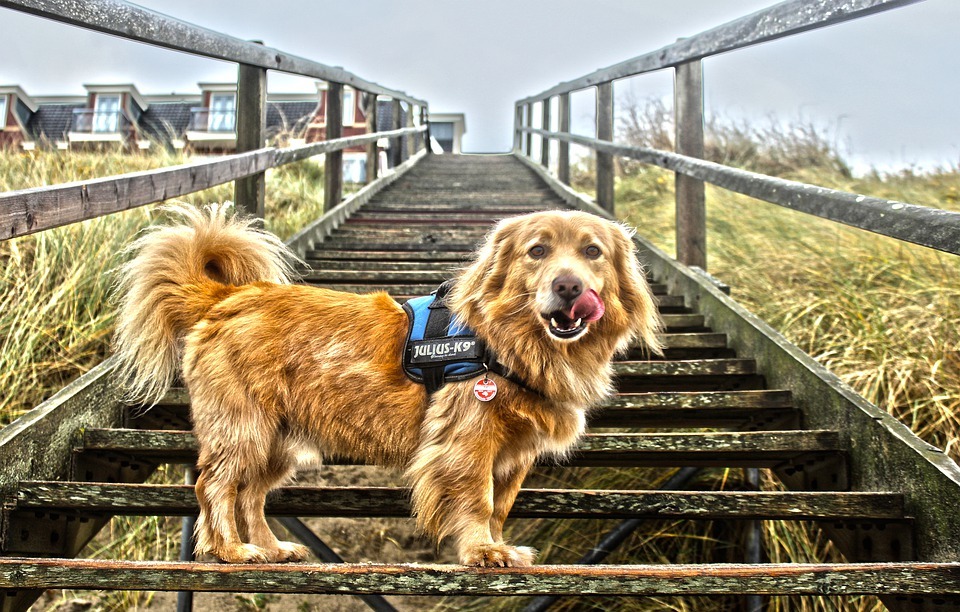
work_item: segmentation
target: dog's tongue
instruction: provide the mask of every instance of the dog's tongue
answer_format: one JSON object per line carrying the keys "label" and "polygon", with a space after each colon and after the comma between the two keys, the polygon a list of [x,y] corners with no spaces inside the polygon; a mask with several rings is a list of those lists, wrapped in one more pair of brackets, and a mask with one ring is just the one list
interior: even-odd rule
{"label": "dog's tongue", "polygon": [[569,316],[571,320],[576,320],[581,318],[585,321],[590,322],[598,320],[604,315],[605,309],[604,303],[596,292],[591,289],[584,294],[576,301],[571,309]]}

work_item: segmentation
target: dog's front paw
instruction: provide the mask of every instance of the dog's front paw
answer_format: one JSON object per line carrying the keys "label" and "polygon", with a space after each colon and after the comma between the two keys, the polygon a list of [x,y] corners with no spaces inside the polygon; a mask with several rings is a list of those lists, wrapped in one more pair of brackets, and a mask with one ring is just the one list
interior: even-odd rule
{"label": "dog's front paw", "polygon": [[272,560],[269,552],[265,549],[255,545],[243,543],[235,546],[225,547],[212,553],[224,563],[266,563]]}
{"label": "dog's front paw", "polygon": [[527,567],[532,565],[536,557],[537,551],[529,547],[516,547],[502,543],[477,545],[460,551],[460,562],[465,565],[481,567]]}
{"label": "dog's front paw", "polygon": [[305,560],[309,554],[309,549],[305,546],[291,542],[283,541],[279,541],[277,549],[272,552],[272,561],[280,563],[287,562],[300,562]]}

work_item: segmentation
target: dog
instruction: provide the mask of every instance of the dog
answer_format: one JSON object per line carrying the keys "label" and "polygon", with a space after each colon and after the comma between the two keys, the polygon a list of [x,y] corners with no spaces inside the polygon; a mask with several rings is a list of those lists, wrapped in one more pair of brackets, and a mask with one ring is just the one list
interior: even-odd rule
{"label": "dog", "polygon": [[290,283],[295,257],[278,238],[229,213],[229,203],[196,208],[179,204],[166,209],[176,222],[151,229],[131,246],[134,255],[120,271],[121,300],[114,345],[120,375],[129,381],[129,399],[151,405],[157,403],[180,372],[191,398],[191,416],[198,445],[196,551],[230,563],[301,561],[309,554],[305,547],[276,539],[264,517],[265,495],[293,477],[299,451],[310,447],[320,454],[401,468],[412,486],[412,510],[419,528],[436,539],[453,538],[461,564],[480,567],[532,565],[537,551],[503,542],[503,525],[526,475],[539,456],[565,456],[584,432],[587,411],[612,393],[612,357],[636,343],[658,354],[661,321],[627,228],[584,212],[549,210],[505,219],[496,224],[471,262],[457,275],[443,300],[452,317],[486,347],[481,372],[469,380],[446,383],[430,391],[406,373],[402,364],[410,321],[404,309],[384,292],[360,295]]}

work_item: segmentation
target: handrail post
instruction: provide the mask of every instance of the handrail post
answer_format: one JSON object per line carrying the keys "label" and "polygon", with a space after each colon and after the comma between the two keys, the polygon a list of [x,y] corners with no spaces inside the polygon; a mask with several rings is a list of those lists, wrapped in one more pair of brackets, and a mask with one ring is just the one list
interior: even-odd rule
{"label": "handrail post", "polygon": [[[366,148],[366,184],[370,184],[378,178],[379,172],[379,151],[377,142],[375,141],[368,144]],[[377,94],[370,92],[368,95],[368,100],[366,112],[366,126],[367,132],[371,134],[378,131],[377,124],[378,109],[377,108]]]}
{"label": "handrail post", "polygon": [[[532,122],[533,102],[526,104],[526,127],[531,128],[533,126]],[[526,136],[526,150],[525,152],[527,157],[532,157],[532,142],[533,134],[527,131]]]}
{"label": "handrail post", "polygon": [[[396,167],[402,164],[402,137],[398,136],[392,140],[390,151],[390,157],[392,162],[392,166]],[[392,129],[397,130],[401,128],[401,112],[402,108],[399,99],[394,98],[392,102]]]}
{"label": "handrail post", "polygon": [[433,152],[431,146],[430,131],[429,110],[427,106],[421,106],[421,125],[425,125],[428,128],[421,134],[423,145],[427,154],[431,154]]}
{"label": "handrail post", "polygon": [[[677,259],[684,264],[707,270],[705,193],[703,181],[675,173],[676,190],[676,239]],[[676,66],[675,79],[675,140],[677,153],[702,159],[704,155],[703,99],[702,61],[697,60]]]}
{"label": "handrail post", "polygon": [[[266,118],[267,69],[239,63],[238,69],[237,114],[237,153],[256,150],[264,146]],[[260,172],[253,175],[235,180],[234,198],[236,210],[240,214],[253,216],[263,220],[265,213],[265,189],[266,179],[265,172]]]}
{"label": "handrail post", "polygon": [[[614,214],[614,166],[612,154],[596,151],[596,200],[598,205],[609,212]],[[598,84],[597,89],[596,124],[597,139],[612,142],[614,130],[614,108],[613,81]]]}
{"label": "handrail post", "polygon": [[514,133],[513,148],[515,153],[522,153],[522,133],[521,129],[523,126],[523,106],[519,104],[515,104],[514,129]]}
{"label": "handrail post", "polygon": [[[324,212],[329,211],[340,203],[342,195],[342,151],[336,151],[325,154],[325,173]],[[334,82],[328,82],[326,109],[326,141],[342,137],[343,111],[343,84]]]}
{"label": "handrail post", "polygon": [[[551,121],[551,98],[545,98],[542,102],[542,119],[541,124],[544,131],[550,131]],[[547,136],[541,137],[541,164],[549,171],[550,147],[551,139]]]}
{"label": "handrail post", "polygon": [[[406,137],[406,144],[407,158],[414,156],[417,150],[416,146],[417,144],[417,135],[411,134]],[[406,127],[411,128],[415,127],[414,116],[416,106],[408,102],[408,111],[406,119]]]}
{"label": "handrail post", "polygon": [[[558,143],[558,169],[557,176],[559,181],[564,184],[570,185],[570,169],[569,142],[561,140]],[[570,103],[570,95],[568,91],[559,95],[558,112],[559,117],[558,132],[569,133],[571,120]]]}

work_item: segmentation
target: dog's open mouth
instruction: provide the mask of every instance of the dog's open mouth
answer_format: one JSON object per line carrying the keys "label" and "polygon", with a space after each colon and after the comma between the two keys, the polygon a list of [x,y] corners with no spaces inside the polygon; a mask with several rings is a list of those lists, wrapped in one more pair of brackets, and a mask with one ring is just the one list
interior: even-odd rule
{"label": "dog's open mouth", "polygon": [[588,324],[601,318],[605,311],[604,303],[596,292],[591,289],[582,295],[569,309],[540,314],[548,324],[548,330],[550,334],[559,339],[573,339],[582,334],[587,328]]}

